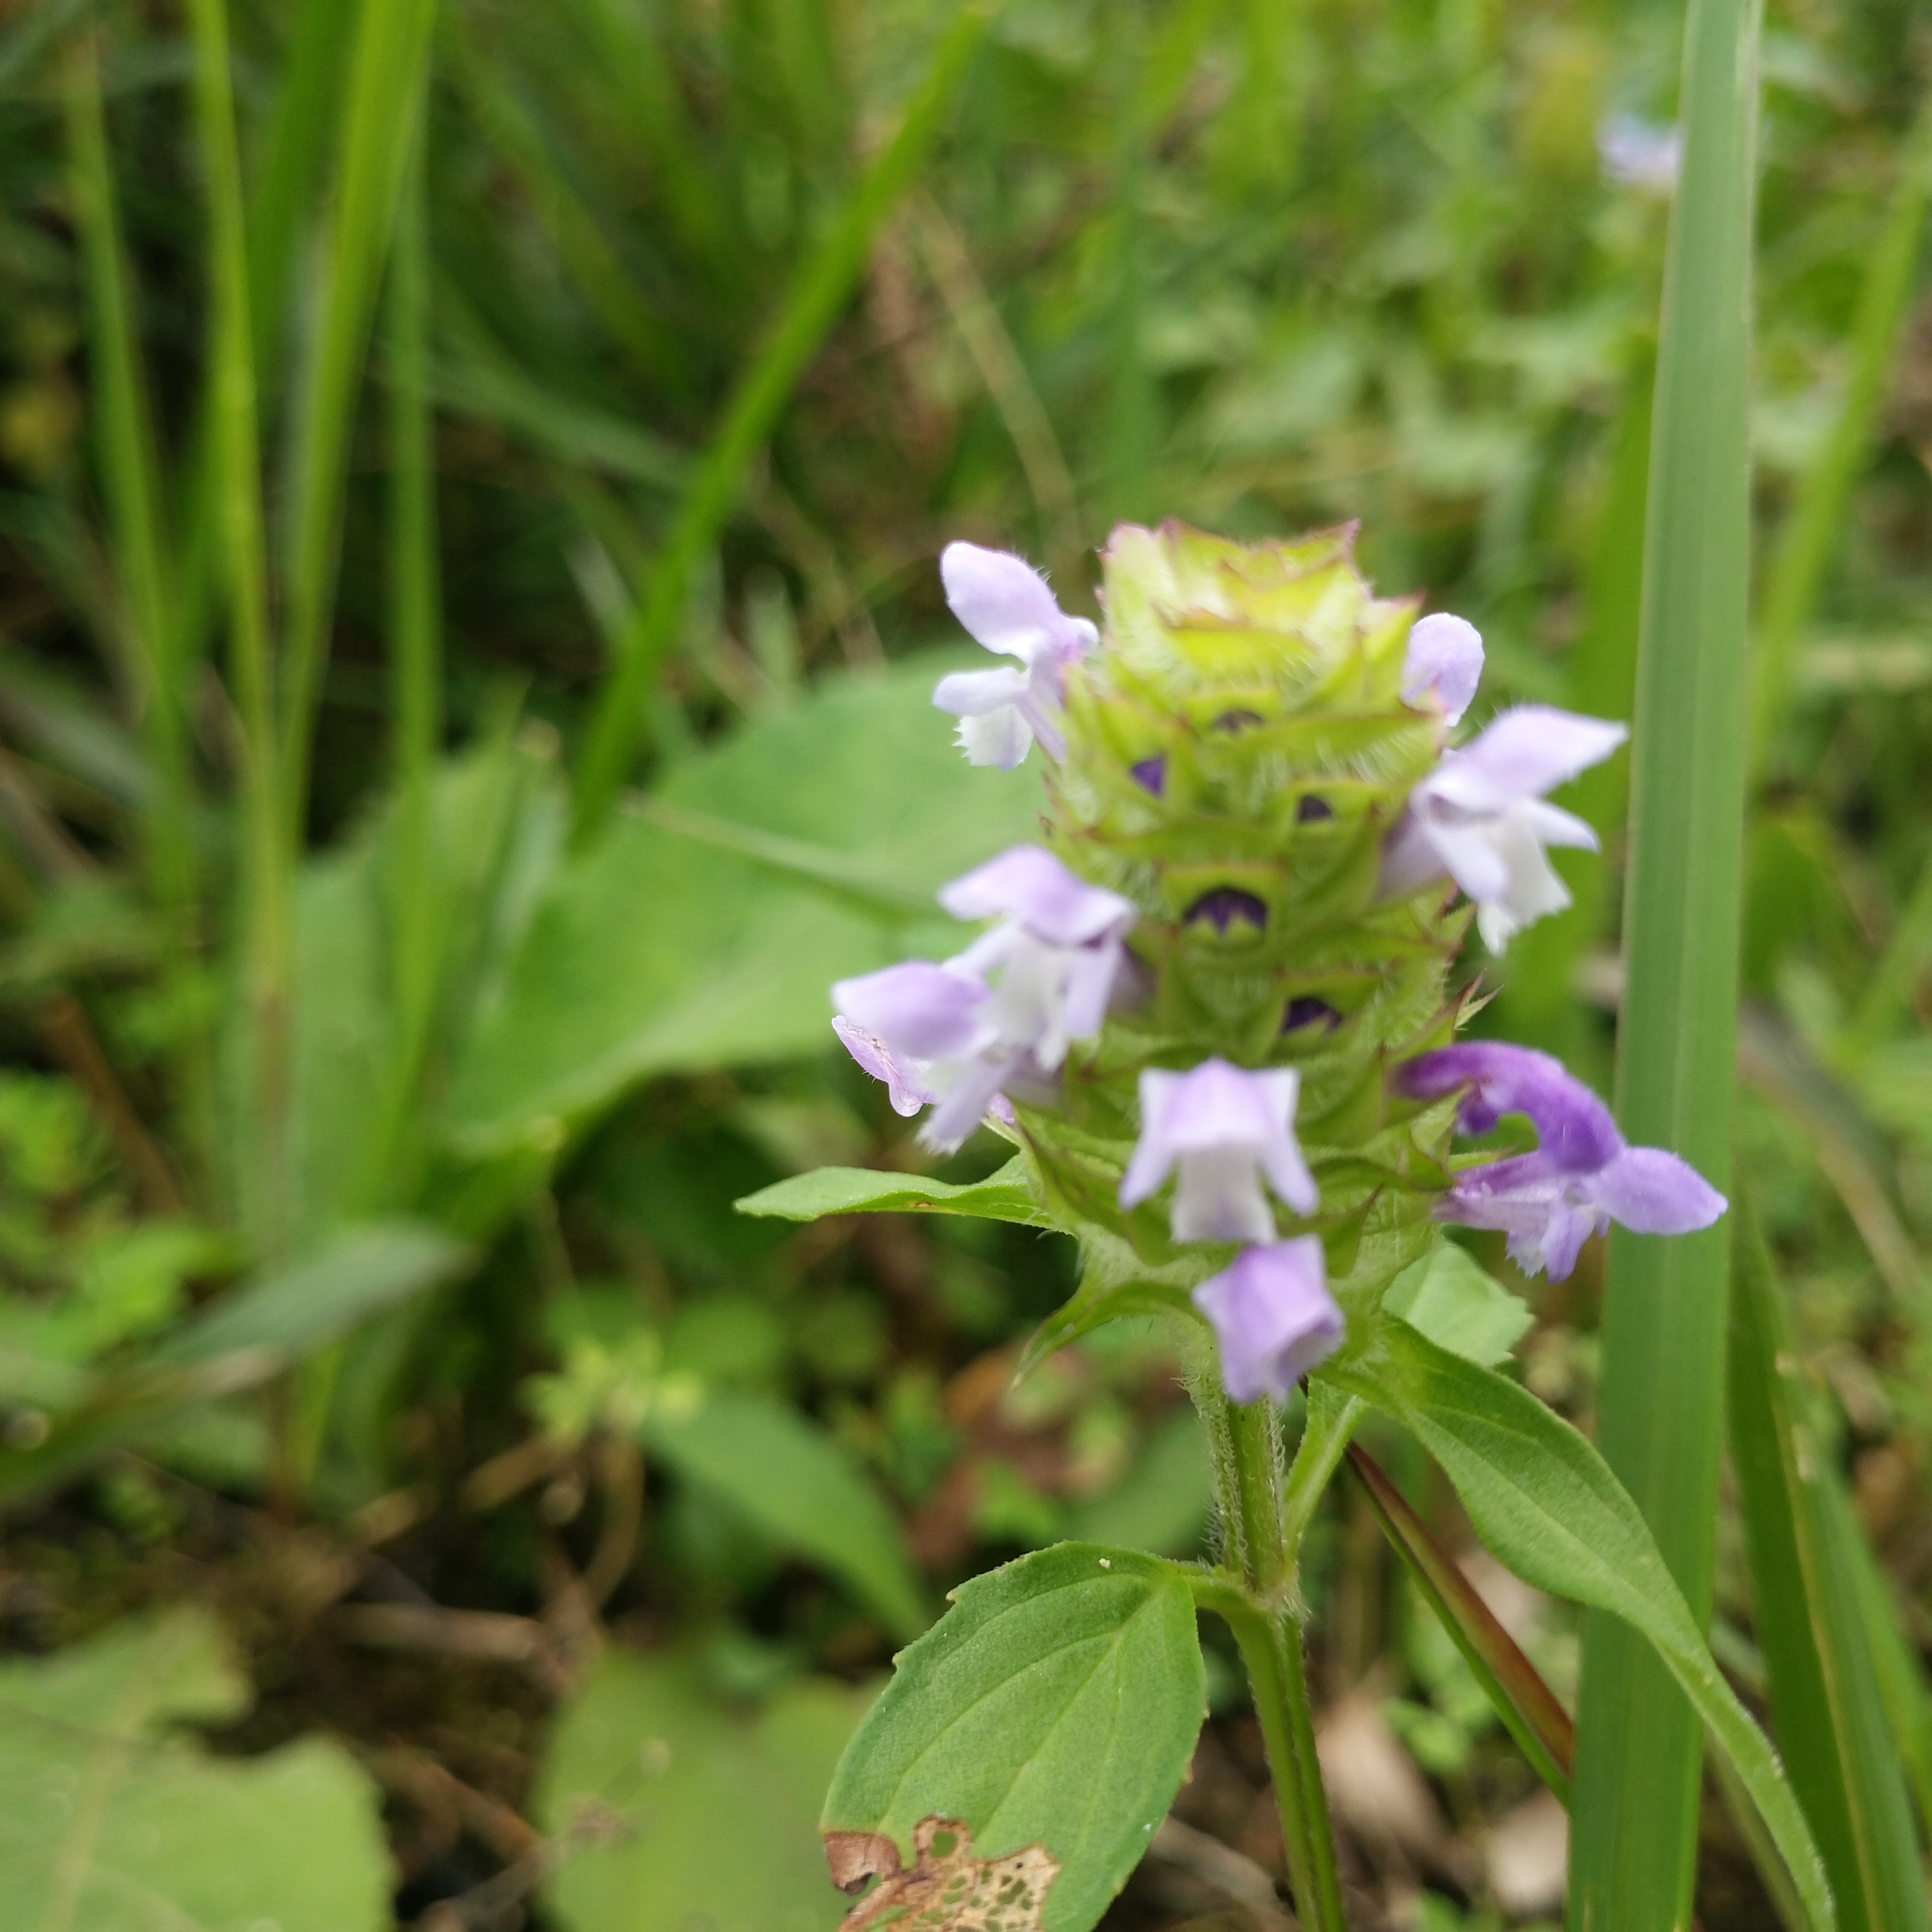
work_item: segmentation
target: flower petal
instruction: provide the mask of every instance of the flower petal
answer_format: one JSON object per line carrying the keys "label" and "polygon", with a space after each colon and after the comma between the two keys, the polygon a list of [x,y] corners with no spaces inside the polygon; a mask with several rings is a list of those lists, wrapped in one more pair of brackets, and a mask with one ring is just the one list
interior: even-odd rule
{"label": "flower petal", "polygon": [[1727,1200],[1685,1162],[1664,1149],[1628,1147],[1588,1182],[1588,1192],[1604,1212],[1634,1232],[1658,1234],[1676,1234],[1701,1229],[1713,1224],[1727,1210]]}
{"label": "flower petal", "polygon": [[892,1053],[924,1060],[951,1059],[976,1052],[988,1038],[982,1010],[991,996],[986,986],[926,962],[912,961],[834,984],[831,992],[838,1013],[883,1041]]}
{"label": "flower petal", "polygon": [[1466,620],[1445,613],[1436,613],[1420,619],[1410,630],[1400,689],[1402,701],[1418,709],[1431,702],[1440,707],[1447,723],[1458,722],[1476,694],[1484,662],[1480,634]]}
{"label": "flower petal", "polygon": [[957,541],[946,546],[940,557],[940,572],[949,605],[964,628],[986,649],[1029,660],[1043,648],[1074,656],[1090,646],[1095,634],[1092,625],[1063,614],[1043,576],[1016,555]]}
{"label": "flower petal", "polygon": [[1192,1298],[1214,1328],[1219,1348],[1223,1382],[1232,1399],[1246,1402],[1265,1396],[1283,1401],[1300,1378],[1334,1351],[1345,1336],[1345,1318],[1328,1290],[1322,1246],[1318,1237],[1306,1237],[1250,1247],[1228,1268],[1195,1288]]}
{"label": "flower petal", "polygon": [[890,1103],[898,1114],[909,1118],[938,1097],[897,1060],[884,1040],[877,1035],[843,1018],[835,1018],[832,1023],[833,1030],[855,1062],[869,1075],[887,1084]]}
{"label": "flower petal", "polygon": [[1629,736],[1625,726],[1541,705],[1524,705],[1501,713],[1467,748],[1447,755],[1436,772],[1423,781],[1418,791],[1468,812],[1492,814],[1516,801],[1538,796],[1609,756]]}
{"label": "flower petal", "polygon": [[1136,917],[1133,905],[1124,897],[1082,880],[1043,847],[1022,844],[1010,849],[944,887],[938,896],[943,908],[957,919],[978,919],[1002,915],[1013,918],[1036,936],[1058,946],[1074,946],[1124,933]]}
{"label": "flower petal", "polygon": [[[1457,1117],[1460,1130],[1470,1135],[1487,1132],[1505,1113],[1527,1114],[1538,1130],[1538,1156],[1553,1168],[1564,1173],[1596,1172],[1624,1152],[1625,1144],[1606,1106],[1551,1055],[1502,1041],[1469,1041],[1425,1053],[1398,1066],[1391,1077],[1396,1091],[1415,1100],[1436,1100],[1466,1088]],[[1498,1174],[1513,1164],[1507,1161],[1465,1174],[1459,1186],[1484,1174]]]}
{"label": "flower petal", "polygon": [[1020,709],[1006,706],[982,716],[962,716],[955,736],[971,765],[1012,770],[1024,761],[1034,741],[1034,734]]}

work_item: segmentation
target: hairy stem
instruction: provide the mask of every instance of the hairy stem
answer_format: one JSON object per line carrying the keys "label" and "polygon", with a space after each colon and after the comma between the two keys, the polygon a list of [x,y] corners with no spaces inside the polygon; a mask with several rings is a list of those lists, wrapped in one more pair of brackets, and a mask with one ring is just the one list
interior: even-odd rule
{"label": "hairy stem", "polygon": [[1225,1543],[1223,1560],[1244,1586],[1238,1605],[1220,1606],[1236,1636],[1250,1681],[1279,1807],[1291,1884],[1301,1924],[1311,1932],[1345,1932],[1332,1835],[1317,1758],[1298,1622],[1289,1605],[1294,1553],[1284,1532],[1278,1422],[1270,1403],[1233,1404],[1219,1394],[1202,1399],[1203,1414],[1210,1432]]}

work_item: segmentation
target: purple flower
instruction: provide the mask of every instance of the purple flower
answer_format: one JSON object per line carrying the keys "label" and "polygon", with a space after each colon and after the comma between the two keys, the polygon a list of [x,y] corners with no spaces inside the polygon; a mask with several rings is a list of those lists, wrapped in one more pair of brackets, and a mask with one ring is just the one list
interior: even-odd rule
{"label": "purple flower", "polygon": [[1463,618],[1440,612],[1424,617],[1410,629],[1400,690],[1403,702],[1418,709],[1431,703],[1439,707],[1447,724],[1457,723],[1475,695],[1484,661],[1480,634]]}
{"label": "purple flower", "polygon": [[1292,1068],[1245,1072],[1217,1057],[1183,1073],[1148,1069],[1139,1077],[1142,1134],[1119,1190],[1121,1206],[1131,1208],[1151,1196],[1178,1164],[1179,1173],[1169,1225],[1174,1240],[1271,1243],[1276,1229],[1260,1181],[1263,1174],[1277,1196],[1298,1214],[1312,1213],[1319,1197],[1291,1129],[1300,1077]]}
{"label": "purple flower", "polygon": [[1538,1129],[1538,1149],[1463,1172],[1436,1208],[1437,1219],[1505,1232],[1509,1256],[1528,1274],[1546,1270],[1553,1281],[1569,1275],[1583,1241],[1616,1222],[1638,1233],[1668,1234],[1708,1227],[1727,1209],[1727,1201],[1678,1156],[1660,1149],[1628,1147],[1604,1104],[1549,1055],[1502,1042],[1470,1042],[1424,1054],[1394,1070],[1396,1090],[1414,1099],[1437,1099],[1465,1088],[1457,1122],[1465,1132],[1486,1132],[1506,1112],[1524,1113]]}
{"label": "purple flower", "polygon": [[1098,634],[1090,622],[1062,613],[1044,578],[1018,556],[956,542],[943,551],[940,566],[949,604],[964,628],[986,649],[1020,659],[1020,668],[950,674],[940,681],[933,695],[936,706],[960,718],[958,739],[973,764],[1011,768],[1022,762],[1035,738],[1057,759],[1065,750],[1058,720],[1066,669],[1095,647]]}
{"label": "purple flower", "polygon": [[1124,956],[1124,939],[1136,916],[1129,901],[1079,879],[1041,848],[1016,847],[942,889],[940,902],[957,917],[998,917],[998,922],[963,952],[940,964],[913,961],[834,985],[835,1030],[859,1064],[890,1084],[893,1106],[904,1114],[936,1101],[920,1138],[936,1151],[955,1150],[1003,1095],[1047,1099],[1072,1042],[1099,1032]]}
{"label": "purple flower", "polygon": [[1246,1248],[1228,1268],[1194,1288],[1192,1298],[1215,1330],[1225,1386],[1232,1399],[1244,1403],[1265,1396],[1283,1401],[1300,1377],[1332,1353],[1344,1337],[1344,1317],[1327,1289],[1324,1256],[1320,1238],[1311,1235]]}
{"label": "purple flower", "polygon": [[1596,846],[1595,834],[1583,820],[1544,802],[1540,794],[1606,757],[1628,736],[1625,727],[1540,705],[1517,706],[1499,716],[1467,748],[1446,753],[1436,769],[1416,786],[1383,851],[1380,890],[1385,898],[1403,898],[1447,874],[1478,906],[1478,928],[1491,951],[1499,952],[1520,928],[1570,903],[1568,891],[1547,861],[1546,845]]}
{"label": "purple flower", "polygon": [[1598,128],[1597,143],[1604,174],[1612,183],[1634,187],[1648,194],[1666,199],[1674,193],[1681,170],[1683,144],[1682,130],[1676,124],[1654,124],[1628,112],[1610,116]]}

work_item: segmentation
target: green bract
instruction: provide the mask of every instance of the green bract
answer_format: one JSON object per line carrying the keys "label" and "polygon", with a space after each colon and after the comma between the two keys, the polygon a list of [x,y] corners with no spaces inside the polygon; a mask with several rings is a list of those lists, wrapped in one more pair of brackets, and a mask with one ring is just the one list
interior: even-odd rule
{"label": "green bract", "polygon": [[[1130,898],[1140,916],[1129,944],[1146,974],[1146,994],[1069,1066],[1064,1112],[1021,1108],[1023,1131],[1048,1189],[1081,1219],[1124,1236],[1143,1262],[1179,1262],[1159,1207],[1122,1215],[1114,1198],[1138,1128],[1134,1080],[1144,1066],[1187,1068],[1216,1053],[1248,1067],[1293,1066],[1302,1078],[1294,1128],[1322,1190],[1320,1213],[1294,1228],[1323,1234],[1334,1292],[1351,1312],[1372,1308],[1390,1279],[1426,1249],[1429,1198],[1445,1184],[1451,1108],[1390,1106],[1382,1076],[1388,1064],[1450,1038],[1461,1001],[1447,990],[1447,968],[1468,922],[1445,887],[1389,902],[1378,895],[1378,850],[1415,782],[1436,765],[1447,736],[1440,711],[1406,704],[1400,694],[1406,646],[1418,600],[1378,598],[1352,562],[1353,525],[1289,542],[1244,546],[1167,523],[1156,530],[1123,526],[1105,550],[1103,647],[1067,677],[1066,758],[1048,777],[1050,844],[1072,870]],[[1203,1273],[1226,1256],[1186,1250]]]}

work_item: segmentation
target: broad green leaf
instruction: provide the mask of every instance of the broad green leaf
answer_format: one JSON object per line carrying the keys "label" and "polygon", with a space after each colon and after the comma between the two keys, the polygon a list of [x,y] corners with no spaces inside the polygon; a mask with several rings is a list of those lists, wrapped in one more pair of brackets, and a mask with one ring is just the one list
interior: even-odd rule
{"label": "broad green leaf", "polygon": [[890,1836],[910,1866],[915,1826],[928,1816],[958,1820],[970,1831],[974,1857],[994,1859],[1037,1844],[1058,1864],[1041,1918],[1046,1932],[1083,1932],[1096,1922],[1144,1852],[1185,1772],[1204,1714],[1204,1681],[1186,1573],[1138,1552],[1070,1543],[1024,1558],[962,1586],[943,1621],[899,1656],[895,1676],[847,1749],[825,1804],[824,1830]]}
{"label": "broad green leaf", "polygon": [[45,1660],[0,1665],[0,1856],[8,1926],[26,1932],[377,1932],[391,1924],[388,1864],[375,1789],[345,1750],[332,1742],[308,1738],[254,1759],[211,1757],[172,1728],[180,1722],[230,1720],[247,1709],[249,1694],[205,1613],[180,1609],[154,1621],[122,1625],[89,1643]]}
{"label": "broad green leaf", "polygon": [[831,1885],[814,1821],[840,1752],[864,1712],[869,1693],[820,1679],[792,1684],[755,1712],[722,1705],[706,1691],[688,1659],[608,1649],[560,1713],[539,1772],[534,1803],[538,1827],[567,1852],[544,1889],[548,1910],[566,1932],[651,1932],[700,1924],[712,1932],[831,1932],[848,1904]]}
{"label": "broad green leaf", "polygon": [[1028,1183],[1024,1160],[1017,1155],[994,1174],[975,1184],[952,1184],[908,1174],[842,1167],[824,1168],[773,1184],[736,1203],[739,1213],[806,1222],[832,1214],[860,1212],[928,1212],[985,1218],[1044,1228],[1055,1225],[1042,1213]]}
{"label": "broad green leaf", "polygon": [[910,1636],[925,1628],[930,1618],[921,1586],[892,1514],[849,1452],[790,1407],[754,1396],[712,1393],[688,1411],[662,1404],[642,1425],[646,1445],[685,1476],[707,1486],[778,1545],[812,1560],[846,1583],[897,1636]]}
{"label": "broad green leaf", "polygon": [[1383,1297],[1383,1310],[1401,1318],[1441,1347],[1484,1366],[1492,1366],[1505,1358],[1534,1319],[1526,1303],[1499,1285],[1459,1244],[1445,1240],[1396,1277]]}
{"label": "broad green leaf", "polygon": [[860,910],[852,881],[872,876],[894,900],[936,888],[977,862],[1037,833],[1038,773],[968,767],[929,694],[947,658],[908,661],[881,677],[839,679],[676,768],[656,800],[694,820],[811,847],[852,867],[844,882],[785,873],[778,844],[763,860],[728,852],[639,817],[618,816],[592,846],[562,867],[521,949],[505,998],[460,1059],[450,1104],[450,1134],[472,1155],[496,1150],[605,1105],[627,1084],[654,1072],[754,1061],[823,1050],[830,1040],[830,983],[922,950],[945,951],[959,933],[936,911],[932,929]]}
{"label": "broad green leaf", "polygon": [[1772,1719],[1796,1789],[1820,1844],[1846,1932],[1924,1932],[1928,1920],[1916,1838],[1899,1760],[1893,1750],[1866,1629],[1856,1526],[1837,1482],[1767,1252],[1754,1226],[1742,1228],[1731,1303],[1728,1414],[1752,1578],[1754,1625],[1769,1675]]}
{"label": "broad green leaf", "polygon": [[1601,1456],[1583,1437],[1517,1384],[1441,1348],[1398,1320],[1385,1322],[1366,1353],[1337,1368],[1335,1380],[1408,1426],[1446,1471],[1482,1540],[1514,1571],[1538,1587],[1615,1615],[1647,1640],[1736,1769],[1792,1874],[1814,1932],[1836,1925],[1830,1891],[1813,1835],[1772,1748],[1730,1690],[1642,1520]]}

